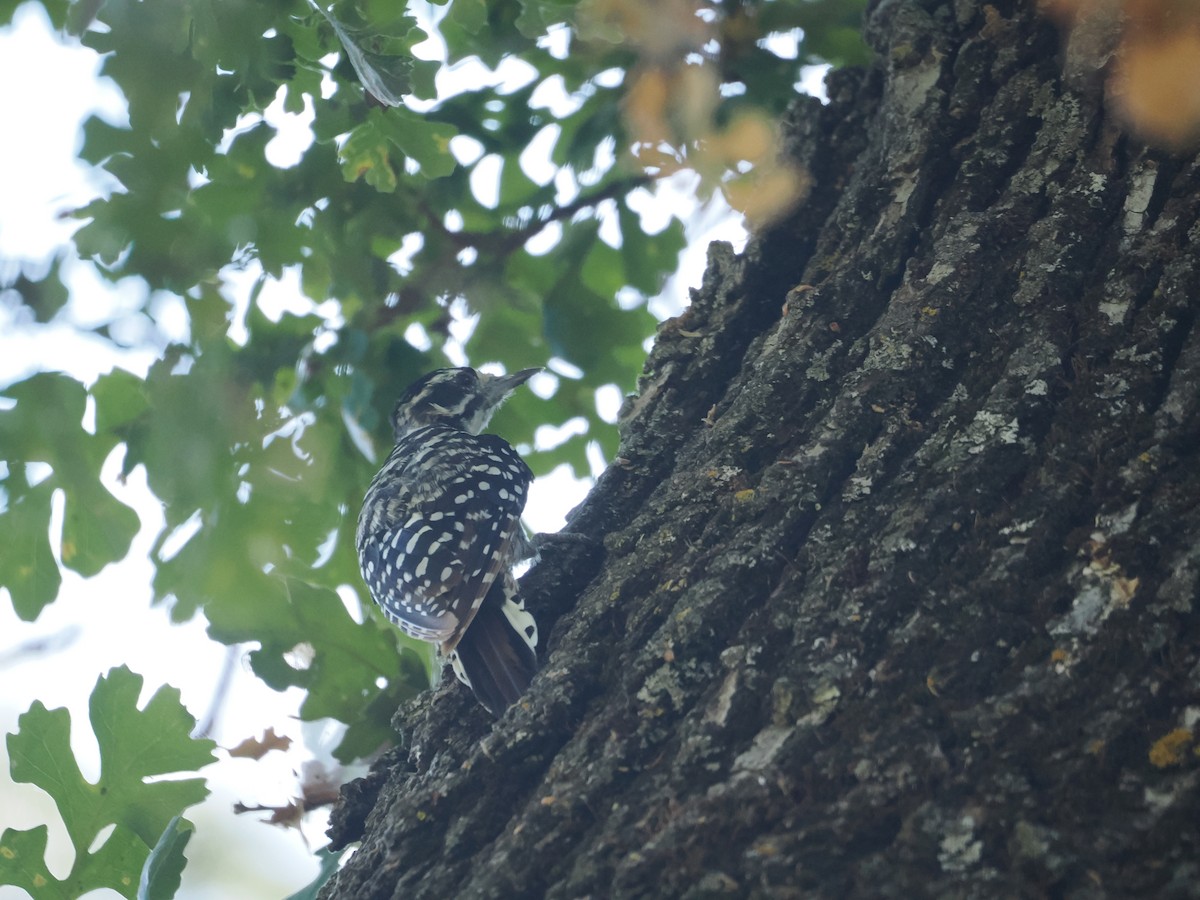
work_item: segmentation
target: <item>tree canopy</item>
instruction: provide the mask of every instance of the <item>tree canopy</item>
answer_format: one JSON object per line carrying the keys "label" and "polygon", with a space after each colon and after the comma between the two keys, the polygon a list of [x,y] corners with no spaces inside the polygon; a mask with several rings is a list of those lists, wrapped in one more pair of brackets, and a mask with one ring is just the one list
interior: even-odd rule
{"label": "tree canopy", "polygon": [[[252,644],[252,670],[273,688],[301,687],[304,719],[336,718],[350,726],[337,752],[341,760],[366,756],[390,738],[389,717],[400,701],[428,683],[428,661],[366,604],[359,622],[335,591],[359,582],[350,537],[361,494],[387,442],[387,413],[399,387],[453,353],[510,369],[558,360],[552,396],[517,395],[499,416],[495,428],[524,445],[535,473],[565,462],[585,473],[588,441],[613,455],[616,431],[596,410],[595,391],[606,384],[631,389],[655,323],[645,304],[675,267],[685,230],[675,214],[651,227],[645,212],[663,206],[657,184],[677,171],[692,171],[701,199],[720,193],[754,222],[768,221],[804,192],[803,175],[778,162],[773,122],[791,100],[803,64],[863,60],[857,0],[663,4],[464,0],[412,8],[372,0],[148,3],[49,0],[41,4],[56,29],[103,55],[102,72],[125,96],[127,120],[88,119],[79,153],[106,186],[95,200],[70,213],[80,224],[69,247],[47,264],[16,260],[4,292],[34,324],[51,322],[88,298],[71,296],[70,268],[80,258],[111,282],[136,278],[142,301],[121,315],[156,327],[161,295],[177,297],[187,311],[186,338],[171,344],[145,374],[115,369],[88,385],[59,372],[40,372],[0,390],[0,583],[20,618],[33,621],[58,596],[62,566],[89,577],[127,554],[140,522],[100,481],[101,466],[118,454],[122,476],[141,466],[166,518],[154,548],[154,598],[179,622],[202,613],[215,641]],[[162,733],[162,756],[107,784],[104,808],[81,811],[69,747],[61,744],[64,711],[32,708],[9,741],[15,779],[35,782],[55,797],[77,851],[76,870],[61,884],[39,865],[45,830],[3,833],[0,878],[55,897],[105,884],[132,898],[140,876],[178,869],[189,827],[175,818],[203,794],[182,781],[149,821],[136,817],[143,777],[202,766],[211,745],[188,741],[188,714],[163,691],[139,712],[126,695],[138,676],[116,669],[96,684],[91,720],[100,742]],[[282,162],[273,143],[288,114],[311,122],[311,140]],[[306,311],[270,316],[258,299],[278,282],[298,286]],[[553,448],[532,449],[535,427],[582,418],[589,427]],[[25,767],[24,747],[56,745],[54,783]],[[65,501],[61,538],[49,531],[54,493]],[[98,855],[87,852],[99,828],[118,826]],[[108,320],[94,334],[120,344],[122,330]],[[0,24],[10,22],[18,3],[2,2]]]}

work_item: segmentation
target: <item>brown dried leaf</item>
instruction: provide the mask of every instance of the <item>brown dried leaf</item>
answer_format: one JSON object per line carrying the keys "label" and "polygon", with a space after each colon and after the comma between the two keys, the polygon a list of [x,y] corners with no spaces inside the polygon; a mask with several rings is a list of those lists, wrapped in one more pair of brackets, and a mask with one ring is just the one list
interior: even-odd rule
{"label": "brown dried leaf", "polygon": [[263,733],[261,738],[247,738],[228,751],[231,757],[239,758],[260,759],[272,750],[286,751],[292,742],[290,737],[277,735],[272,726]]}

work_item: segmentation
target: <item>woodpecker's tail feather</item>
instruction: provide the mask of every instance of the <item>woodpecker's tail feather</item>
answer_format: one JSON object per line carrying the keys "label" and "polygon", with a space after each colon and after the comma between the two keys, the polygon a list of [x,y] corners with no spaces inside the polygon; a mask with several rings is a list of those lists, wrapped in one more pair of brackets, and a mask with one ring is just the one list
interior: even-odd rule
{"label": "woodpecker's tail feather", "polygon": [[[532,625],[532,617],[508,596],[501,583],[505,579],[498,579],[455,648],[452,663],[458,677],[470,686],[476,698],[497,718],[525,692],[537,670],[536,654],[530,641],[529,631],[533,631],[532,640],[536,641],[536,630],[517,624],[527,619]],[[503,598],[497,603],[496,594]]]}

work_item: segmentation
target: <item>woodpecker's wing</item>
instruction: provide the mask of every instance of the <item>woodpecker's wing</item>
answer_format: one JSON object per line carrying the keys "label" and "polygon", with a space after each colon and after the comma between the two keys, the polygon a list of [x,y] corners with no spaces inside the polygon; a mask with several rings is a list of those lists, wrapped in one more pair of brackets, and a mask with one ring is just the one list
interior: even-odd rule
{"label": "woodpecker's wing", "polygon": [[398,505],[401,516],[380,529],[360,535],[359,546],[363,573],[369,589],[390,620],[414,637],[441,644],[444,653],[451,651],[477,611],[497,575],[511,564],[531,473],[514,449],[497,436],[456,434],[428,453],[422,464],[425,471],[436,471],[444,453],[446,479],[435,486],[425,483],[407,485],[406,500]]}

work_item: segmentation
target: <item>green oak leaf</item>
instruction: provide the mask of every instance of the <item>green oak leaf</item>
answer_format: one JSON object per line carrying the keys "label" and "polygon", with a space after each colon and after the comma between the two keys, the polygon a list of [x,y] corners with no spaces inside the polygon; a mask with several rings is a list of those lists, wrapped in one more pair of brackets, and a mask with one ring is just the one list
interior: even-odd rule
{"label": "green oak leaf", "polygon": [[262,646],[248,654],[252,668],[275,691],[299,685],[308,691],[299,711],[304,721],[333,718],[352,726],[334,755],[344,761],[368,755],[393,736],[388,722],[397,705],[428,685],[430,675],[419,651],[424,648],[387,623],[371,619],[360,625],[351,617],[336,592],[293,578],[263,578],[256,583],[251,603],[244,593],[230,593],[206,604],[210,638],[226,643],[257,642]]}
{"label": "green oak leaf", "polygon": [[183,853],[195,829],[192,824],[177,814],[170,822],[146,859],[142,869],[137,892],[137,900],[171,900],[177,892],[181,882],[182,872],[187,860]]}
{"label": "green oak leaf", "polygon": [[[57,595],[61,580],[61,574],[51,548],[49,533],[53,482],[45,481],[31,488],[20,496],[9,496],[9,508],[0,518],[0,534],[4,534],[7,551],[0,554],[0,585],[9,590],[14,610],[23,621],[33,621]],[[7,480],[1,484],[7,488],[11,487]]]}
{"label": "green oak leaf", "polygon": [[11,471],[30,462],[47,463],[54,472],[29,493],[16,487],[17,477],[10,474],[9,510],[0,515],[0,545],[15,549],[0,564],[0,583],[12,592],[14,605],[21,618],[34,619],[56,594],[60,576],[50,562],[48,536],[50,492],[62,489],[65,499],[61,554],[62,563],[86,577],[96,574],[107,564],[124,558],[141,524],[136,512],[117,499],[99,480],[101,470],[120,437],[100,427],[91,435],[81,427],[88,391],[77,381],[61,373],[41,372],[2,390],[16,405],[0,411],[0,450]]}
{"label": "green oak leaf", "polygon": [[[44,867],[45,826],[22,832],[7,830],[0,842],[0,883],[37,886],[34,897],[74,897],[98,887],[108,887],[133,900],[144,864],[182,810],[203,800],[208,793],[202,777],[148,782],[153,776],[195,771],[213,761],[214,742],[189,737],[196,721],[181,704],[177,688],[159,687],[142,709],[137,706],[144,679],[120,666],[98,680],[90,698],[89,716],[100,752],[100,777],[92,784],[83,777],[70,745],[70,713],[62,708],[50,710],[37,701],[18,719],[18,731],[7,736],[12,780],[36,785],[53,797],[75,851],[75,861],[66,879],[56,880]],[[94,851],[90,849],[103,829],[115,826],[102,845]]]}
{"label": "green oak leaf", "polygon": [[313,6],[325,17],[336,34],[364,88],[380,102],[391,107],[399,107],[403,102],[403,96],[411,91],[410,75],[413,65],[413,58],[405,52],[410,42],[403,40],[404,32],[414,27],[413,20],[403,17],[399,20],[400,27],[394,22],[392,35],[381,32],[371,25],[352,23],[345,13],[350,12],[349,5],[344,3],[329,9],[314,1]]}

